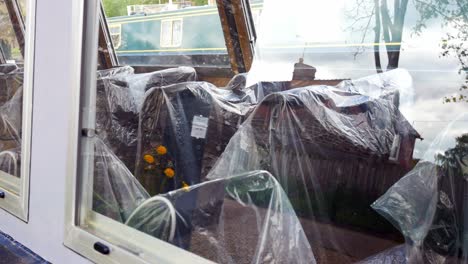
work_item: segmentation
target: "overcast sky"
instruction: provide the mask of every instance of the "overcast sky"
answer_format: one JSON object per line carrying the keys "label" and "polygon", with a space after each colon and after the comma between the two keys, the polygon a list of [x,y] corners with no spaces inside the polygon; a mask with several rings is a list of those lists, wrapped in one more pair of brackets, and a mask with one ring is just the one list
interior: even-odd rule
{"label": "overcast sky", "polygon": [[[290,73],[294,63],[304,53],[305,63],[317,68],[316,78],[325,79],[358,78],[375,73],[374,60],[372,47],[355,57],[356,47],[343,45],[361,43],[362,33],[347,31],[352,19],[348,11],[355,0],[322,1],[318,0],[290,0],[286,6],[281,1],[267,0],[264,5],[264,9],[259,21],[258,30],[257,53],[251,75],[260,79],[277,80],[291,78]],[[415,152],[415,157],[422,157],[429,145],[440,132],[458,117],[457,123],[446,135],[453,138],[464,132],[468,132],[468,115],[460,116],[463,112],[468,112],[468,103],[443,103],[443,98],[457,93],[464,80],[464,75],[459,75],[460,64],[455,57],[441,57],[441,40],[449,29],[443,27],[441,21],[430,20],[420,36],[414,34],[413,28],[419,14],[410,2],[406,16],[403,40],[403,50],[400,57],[400,67],[408,70],[413,78],[414,101],[402,112],[424,138],[423,142],[418,142]],[[289,52],[289,56],[280,56],[271,49],[280,47]],[[374,33],[370,31],[364,42],[373,43]],[[386,65],[385,52],[382,48],[382,66]],[[287,49],[288,46],[296,46],[295,50]]]}

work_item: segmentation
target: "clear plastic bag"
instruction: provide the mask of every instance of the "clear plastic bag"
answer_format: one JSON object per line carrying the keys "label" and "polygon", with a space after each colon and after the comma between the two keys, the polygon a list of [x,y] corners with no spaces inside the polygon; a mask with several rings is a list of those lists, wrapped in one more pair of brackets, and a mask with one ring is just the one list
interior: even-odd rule
{"label": "clear plastic bag", "polygon": [[182,67],[141,74],[135,74],[134,69],[128,66],[113,69],[98,71],[96,115],[96,130],[99,137],[105,141],[105,142],[133,173],[135,170],[139,112],[145,95],[145,91],[151,87],[160,87],[181,82],[192,81],[196,80],[196,74],[194,69],[189,67]]}
{"label": "clear plastic bag", "polygon": [[[270,94],[263,99],[233,137],[207,178],[216,179],[260,169],[270,171],[282,186],[298,215],[312,247],[318,263],[346,263],[358,261],[398,245],[399,241],[398,235],[387,222],[372,211],[370,204],[381,195],[411,168],[414,144],[419,135],[399,111],[399,91],[391,81],[380,83],[371,89],[359,86],[362,82],[345,82],[336,87],[326,86],[310,86]],[[380,237],[372,237],[365,234],[380,232]],[[374,97],[357,92],[374,93]],[[362,244],[357,251],[355,244]],[[370,76],[372,80],[382,76]]]}
{"label": "clear plastic bag", "polygon": [[[370,208],[370,204],[411,169],[414,143],[420,136],[399,111],[400,89],[412,84],[399,77],[408,73],[400,70],[390,74],[373,76],[357,81],[347,81],[337,86],[311,86],[282,91],[281,83],[261,83],[246,87],[244,75],[238,75],[224,90],[205,82],[185,82],[146,90],[140,105],[133,99],[131,108],[138,112],[137,142],[136,152],[123,153],[137,156],[134,177],[122,157],[115,154],[106,137],[102,141],[99,131],[94,148],[94,210],[146,233],[204,257],[222,263],[286,263],[292,260],[296,263],[347,263],[383,256],[402,243],[396,231],[381,217]],[[129,89],[114,83],[108,89]],[[369,232],[379,232],[380,236],[368,236]],[[259,89],[265,97],[259,101]],[[273,91],[264,90],[269,84]],[[362,244],[357,251],[355,244]]]}
{"label": "clear plastic bag", "polygon": [[254,107],[250,100],[242,95],[237,96],[232,90],[223,90],[205,82],[189,82],[167,86],[162,88],[156,87],[147,91],[141,111],[139,127],[137,166],[136,174],[141,182],[148,188],[148,192],[153,195],[181,188],[184,182],[190,185],[202,182],[209,171],[223,151],[231,138]]}
{"label": "clear plastic bag", "polygon": [[468,133],[465,123],[468,118],[468,113],[461,115],[446,128],[433,142],[423,158],[412,171],[394,185],[371,206],[394,224],[406,238],[406,259],[408,263],[468,263],[468,244],[466,240],[468,229],[467,199],[468,161]]}
{"label": "clear plastic bag", "polygon": [[22,96],[23,74],[23,70],[14,64],[5,64],[0,66],[0,150],[0,170],[10,175],[20,177],[20,172],[19,168],[20,164],[21,136],[22,116]]}
{"label": "clear plastic bag", "polygon": [[93,184],[94,188],[93,195],[93,210],[104,215],[120,222],[125,223],[136,208],[147,199],[150,197],[145,189],[122,162],[99,137],[92,138],[94,154],[90,158],[94,159],[94,171]]}
{"label": "clear plastic bag", "polygon": [[149,199],[138,208],[127,224],[149,234],[172,243],[196,254],[218,263],[315,263],[315,259],[302,227],[286,195],[277,181],[271,174],[265,171],[254,171],[246,174],[208,181],[194,186],[189,186]]}

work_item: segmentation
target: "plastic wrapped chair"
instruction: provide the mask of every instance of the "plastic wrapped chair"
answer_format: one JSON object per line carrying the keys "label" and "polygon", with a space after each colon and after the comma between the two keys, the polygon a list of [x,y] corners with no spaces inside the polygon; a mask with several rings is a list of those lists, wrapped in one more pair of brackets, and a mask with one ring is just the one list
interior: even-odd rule
{"label": "plastic wrapped chair", "polygon": [[94,155],[91,157],[94,161],[93,206],[93,210],[97,212],[120,222],[125,223],[135,209],[143,202],[150,198],[150,196],[128,169],[125,165],[99,137],[92,138],[94,147]]}
{"label": "plastic wrapped chair", "polygon": [[9,174],[14,176],[19,177],[19,164],[18,153],[15,151],[11,150],[8,150],[0,152],[0,171],[2,171]]}
{"label": "plastic wrapped chair", "polygon": [[20,177],[20,157],[19,153],[21,152],[22,118],[22,97],[23,71],[22,69],[13,64],[0,65],[0,148],[0,170],[8,174],[16,177]]}
{"label": "plastic wrapped chair", "polygon": [[22,69],[13,64],[0,65],[0,87],[3,87],[0,90],[0,150],[14,149],[20,146],[21,138],[22,107],[22,91],[23,73]]}
{"label": "plastic wrapped chair", "polygon": [[[254,171],[242,175],[213,180],[167,193],[150,199],[141,205],[127,222],[130,226],[183,248],[217,263],[315,263],[314,255],[299,221],[286,195],[277,181],[272,175],[264,171]],[[173,232],[174,216],[178,217],[173,240],[168,234]]]}
{"label": "plastic wrapped chair", "polygon": [[251,102],[256,104],[262,100],[266,96],[272,93],[284,91],[290,89],[289,82],[259,82],[253,85],[247,86],[248,73],[241,73],[236,75],[232,78],[224,89],[233,91],[236,95],[236,96],[245,98]]}
{"label": "plastic wrapped chair", "polygon": [[[271,94],[264,98],[230,141],[223,154],[207,177],[209,179],[215,179],[259,169],[270,171],[275,176],[296,209],[319,263],[349,263],[361,260],[402,243],[402,239],[397,231],[386,221],[370,208],[370,204],[411,169],[412,153],[415,141],[419,136],[398,109],[398,100],[399,92],[394,86],[389,87],[385,81],[380,88],[385,91],[374,97],[352,91],[348,91],[341,87],[319,86],[309,86]],[[368,236],[369,233],[378,233],[380,236]],[[406,87],[406,82],[395,87]],[[363,244],[356,249],[355,244]]]}
{"label": "plastic wrapped chair", "polygon": [[224,150],[230,139],[254,106],[248,101],[244,101],[234,95],[232,91],[219,89],[213,85],[205,82],[189,82],[158,88],[154,88],[147,91],[141,111],[139,127],[137,167],[136,175],[151,195],[167,192],[182,187],[183,182],[190,185],[202,182],[204,178]]}
{"label": "plastic wrapped chair", "polygon": [[169,200],[162,196],[155,196],[148,199],[138,206],[127,219],[125,223],[127,225],[165,241],[172,242],[174,238],[176,229],[176,221],[177,221],[175,208]]}
{"label": "plastic wrapped chair", "polygon": [[405,237],[405,255],[407,263],[450,264],[448,263],[464,264],[468,263],[468,135],[466,125],[468,118],[468,113],[464,113],[454,121],[435,139],[422,159],[413,170],[395,184],[371,206],[389,220]]}
{"label": "plastic wrapped chair", "polygon": [[196,73],[194,69],[189,67],[182,67],[140,74],[135,74],[134,69],[128,66],[98,71],[97,78],[96,129],[97,134],[114,152],[125,164],[131,172],[135,172],[135,163],[137,146],[138,126],[139,113],[144,96],[146,90],[152,87],[160,87],[181,82],[192,81],[196,80]]}
{"label": "plastic wrapped chair", "polygon": [[6,143],[8,141],[13,141],[17,143],[16,148],[21,140],[22,111],[22,91],[20,88],[13,97],[2,105],[0,107],[0,140]]}
{"label": "plastic wrapped chair", "polygon": [[6,102],[10,100],[17,92],[17,91],[22,89],[23,83],[23,69],[14,64],[0,64],[0,87],[3,87],[0,91],[0,107]]}

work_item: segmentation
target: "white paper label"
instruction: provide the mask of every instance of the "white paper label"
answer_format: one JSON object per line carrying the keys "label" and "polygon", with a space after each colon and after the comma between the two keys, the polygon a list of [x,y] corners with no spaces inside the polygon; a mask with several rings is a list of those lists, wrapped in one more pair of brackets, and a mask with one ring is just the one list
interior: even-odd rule
{"label": "white paper label", "polygon": [[198,138],[196,139],[202,138],[203,140],[206,136],[206,134],[208,126],[209,119],[205,117],[201,116],[194,116],[192,124],[191,137]]}

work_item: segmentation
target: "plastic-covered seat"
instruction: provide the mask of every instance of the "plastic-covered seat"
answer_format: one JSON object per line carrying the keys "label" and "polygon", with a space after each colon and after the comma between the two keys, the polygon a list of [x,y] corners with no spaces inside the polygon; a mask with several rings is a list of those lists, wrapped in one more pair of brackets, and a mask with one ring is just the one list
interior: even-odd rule
{"label": "plastic-covered seat", "polygon": [[18,151],[16,150],[5,150],[0,152],[0,171],[2,171],[10,175],[12,175],[18,177],[20,176],[20,156]]}
{"label": "plastic-covered seat", "polygon": [[93,196],[93,210],[97,212],[120,222],[125,223],[135,209],[146,200],[150,198],[150,196],[128,169],[125,165],[99,137],[91,138],[93,145],[94,154],[88,158],[94,159]]}
{"label": "plastic-covered seat", "polygon": [[227,85],[224,89],[233,91],[234,94],[239,97],[247,98],[253,103],[257,103],[261,101],[264,97],[272,93],[284,91],[289,89],[289,82],[259,82],[250,86],[247,86],[248,73],[242,73],[234,76]]}
{"label": "plastic-covered seat", "polygon": [[23,83],[23,69],[14,64],[0,64],[0,87],[3,87],[0,91],[0,106],[10,100],[17,92],[17,91],[22,89]]}
{"label": "plastic-covered seat", "polygon": [[[127,223],[131,226],[156,237],[170,242],[191,252],[218,263],[315,263],[315,258],[301,225],[286,195],[275,178],[265,171],[254,171],[247,174],[208,181],[203,183],[177,190],[149,199],[138,208]],[[174,236],[172,240],[168,234],[174,231]],[[174,216],[177,217],[176,226],[174,230]]]}
{"label": "plastic-covered seat", "polygon": [[122,67],[99,71],[98,70],[96,116],[96,128],[98,136],[104,141],[125,164],[133,173],[135,170],[135,165],[138,129],[138,123],[139,113],[144,96],[145,91],[151,87],[160,87],[176,83],[196,80],[196,73],[194,69],[189,67],[182,67],[164,70],[141,74],[135,74],[134,69],[128,66]]}
{"label": "plastic-covered seat", "polygon": [[176,211],[173,204],[166,198],[162,196],[155,196],[146,200],[137,207],[128,218],[125,223],[126,225],[130,226],[159,239],[169,242],[174,241],[177,219]]}
{"label": "plastic-covered seat", "polygon": [[[399,234],[381,217],[370,208],[370,204],[408,171],[412,162],[412,150],[419,135],[406,120],[398,108],[399,87],[406,87],[407,82],[388,87],[386,82],[381,85],[383,92],[374,97],[348,90],[342,87],[318,86],[305,87],[272,94],[265,97],[233,137],[223,154],[207,178],[214,179],[260,169],[270,171],[278,180],[296,209],[319,263],[348,263],[364,259],[385,249],[401,244]],[[381,238],[369,237],[365,232],[380,233]],[[363,244],[358,250],[352,245]]]}
{"label": "plastic-covered seat", "polygon": [[4,145],[2,149],[14,148],[20,146],[21,136],[22,114],[22,89],[18,89],[14,95],[7,101],[0,105],[0,140]]}
{"label": "plastic-covered seat", "polygon": [[[205,82],[189,82],[158,88],[154,88],[147,91],[141,111],[139,128],[137,168],[136,174],[149,193],[153,195],[181,188],[184,182],[190,185],[200,183],[224,150],[229,141],[245,118],[252,110],[254,106],[251,102],[234,99],[232,91],[219,89],[213,85]],[[144,159],[149,156],[149,161]]]}
{"label": "plastic-covered seat", "polygon": [[126,78],[134,75],[133,68],[127,66],[113,69],[98,71],[96,113],[96,130],[97,136],[103,140],[112,150],[118,158],[122,160],[129,169],[133,172],[135,166],[136,140],[138,125],[138,107],[137,102],[139,97],[142,97],[144,87],[137,89],[131,90]]}
{"label": "plastic-covered seat", "polygon": [[406,259],[405,249],[405,245],[399,245],[381,252],[366,259],[362,261],[358,262],[358,264],[406,264],[408,263]]}
{"label": "plastic-covered seat", "polygon": [[22,128],[22,105],[23,70],[14,64],[4,64],[0,66],[0,150],[0,170],[12,175],[19,177],[20,175],[20,157]]}
{"label": "plastic-covered seat", "polygon": [[423,157],[412,171],[396,183],[371,206],[391,222],[404,235],[406,242],[404,250],[406,263],[426,263],[430,264],[447,263],[468,264],[468,131],[465,126],[468,119],[468,113],[464,112],[460,117],[455,119],[433,142]]}

